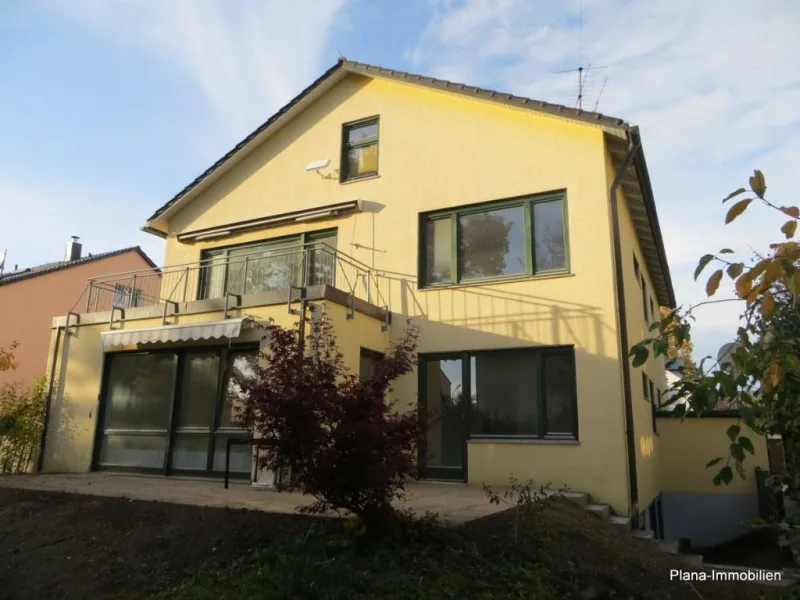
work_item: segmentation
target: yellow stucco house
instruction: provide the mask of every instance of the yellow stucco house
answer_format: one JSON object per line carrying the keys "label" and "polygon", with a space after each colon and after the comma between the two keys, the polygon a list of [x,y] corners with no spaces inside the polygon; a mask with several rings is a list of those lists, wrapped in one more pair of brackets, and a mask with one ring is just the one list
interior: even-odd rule
{"label": "yellow stucco house", "polygon": [[[82,472],[98,469],[217,476],[224,468],[227,439],[248,436],[236,425],[226,391],[232,371],[243,370],[262,342],[250,324],[269,319],[288,327],[304,315],[313,322],[324,313],[332,320],[349,367],[363,372],[411,318],[420,327],[419,368],[396,385],[395,393],[409,408],[438,409],[443,419],[430,429],[420,465],[420,477],[476,483],[507,484],[510,475],[583,491],[618,515],[658,531],[665,517],[659,503],[668,478],[653,405],[666,389],[663,360],[653,359],[642,369],[630,367],[626,349],[645,335],[660,306],[676,306],[639,130],[620,119],[342,59],[150,217],[143,229],[166,240],[165,268],[93,278],[73,313],[54,320],[49,366],[58,374],[40,466],[44,472]],[[257,480],[248,445],[235,445],[231,471]]]}

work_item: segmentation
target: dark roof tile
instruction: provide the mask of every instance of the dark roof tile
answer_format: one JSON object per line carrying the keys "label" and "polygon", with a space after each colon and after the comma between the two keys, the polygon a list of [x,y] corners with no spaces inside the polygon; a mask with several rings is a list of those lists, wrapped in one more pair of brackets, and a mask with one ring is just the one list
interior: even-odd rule
{"label": "dark roof tile", "polygon": [[7,273],[0,275],[0,286],[13,283],[37,276],[47,274],[76,266],[85,264],[133,251],[137,252],[151,267],[157,268],[157,266],[144,252],[139,246],[135,246],[97,254],[89,254],[82,258],[70,261],[59,261],[47,263]]}

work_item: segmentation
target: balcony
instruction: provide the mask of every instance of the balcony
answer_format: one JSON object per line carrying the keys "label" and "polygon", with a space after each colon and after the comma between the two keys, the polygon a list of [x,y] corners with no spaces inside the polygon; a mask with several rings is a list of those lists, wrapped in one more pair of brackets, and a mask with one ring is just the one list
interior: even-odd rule
{"label": "balcony", "polygon": [[86,313],[111,312],[111,320],[124,317],[127,309],[162,306],[164,318],[179,311],[179,306],[198,301],[224,299],[224,311],[240,305],[244,296],[260,294],[264,297],[279,298],[290,305],[308,295],[308,290],[332,288],[346,294],[345,300],[353,310],[358,301],[377,307],[388,317],[388,308],[379,290],[377,276],[367,265],[324,244],[313,243],[272,249],[262,249],[226,257],[214,257],[192,263],[120,273],[90,279],[82,297],[78,301],[73,312]]}

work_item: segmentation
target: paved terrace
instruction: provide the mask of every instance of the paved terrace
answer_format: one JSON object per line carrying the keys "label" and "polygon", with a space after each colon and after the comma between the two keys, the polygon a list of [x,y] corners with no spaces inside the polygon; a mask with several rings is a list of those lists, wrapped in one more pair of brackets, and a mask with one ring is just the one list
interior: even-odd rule
{"label": "paved terrace", "polygon": [[[284,493],[253,487],[249,483],[232,481],[228,490],[224,489],[222,480],[215,480],[174,477],[145,476],[99,472],[81,474],[57,474],[0,476],[0,487],[71,493],[183,504],[256,510],[284,513],[293,513],[298,506],[310,504],[312,499],[298,494]],[[441,518],[456,522],[473,520],[499,511],[500,507],[490,504],[480,487],[454,483],[415,482],[408,486],[408,500],[400,505],[407,507],[419,515],[429,512],[438,514]]]}

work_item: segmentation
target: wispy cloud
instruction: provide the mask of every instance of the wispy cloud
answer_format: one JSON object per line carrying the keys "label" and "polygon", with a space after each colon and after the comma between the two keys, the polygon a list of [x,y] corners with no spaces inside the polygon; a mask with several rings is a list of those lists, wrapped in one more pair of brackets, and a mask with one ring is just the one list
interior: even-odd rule
{"label": "wispy cloud", "polygon": [[[432,0],[428,25],[405,55],[417,70],[495,87],[553,102],[576,105],[577,73],[557,74],[556,71],[578,67],[580,46],[582,63],[606,67],[591,73],[583,108],[592,109],[604,79],[608,78],[597,110],[623,118],[641,126],[679,303],[695,302],[704,299],[703,286],[694,282],[691,275],[699,255],[728,246],[748,252],[748,244],[761,249],[778,236],[779,223],[759,212],[743,224],[725,227],[719,198],[744,183],[754,167],[765,171],[773,193],[786,203],[800,183],[797,165],[800,161],[800,71],[788,68],[787,57],[800,54],[800,3],[789,0],[671,1],[586,0],[555,4],[544,0]],[[726,331],[735,331],[736,306],[721,308],[698,324],[701,352],[711,352]]]}
{"label": "wispy cloud", "polygon": [[53,0],[53,5],[65,15],[112,42],[122,44],[164,62],[191,85],[195,85],[201,98],[206,102],[226,135],[240,138],[319,75],[324,59],[324,51],[335,26],[344,26],[342,10],[348,0],[323,0],[288,2],[277,0],[242,0],[235,2],[220,0],[157,0],[106,2],[91,0]]}
{"label": "wispy cloud", "polygon": [[[344,9],[347,0],[301,0],[292,3],[276,0],[99,0],[44,0],[35,8],[57,18],[63,31],[75,30],[92,37],[93,48],[107,48],[116,59],[138,68],[164,70],[166,78],[193,91],[181,97],[195,121],[181,121],[187,163],[196,163],[196,174],[208,166],[208,161],[221,155],[317,77],[335,58],[326,54],[333,32],[349,26]],[[161,176],[170,186],[156,184],[145,172],[141,188],[123,185],[90,161],[68,171],[50,168],[44,161],[41,165],[29,164],[27,172],[38,171],[42,176],[33,181],[8,166],[0,171],[0,244],[9,248],[8,264],[26,266],[59,259],[69,235],[81,235],[87,251],[98,252],[139,244],[159,263],[163,260],[163,242],[137,230],[149,213],[175,193],[172,176]],[[144,154],[154,153],[152,147],[132,147],[120,142],[114,151]],[[62,107],[64,119],[82,119],[90,132],[93,124],[85,115]],[[75,71],[93,69],[93,63],[75,62]],[[163,90],[153,89],[141,93],[158,95]],[[47,235],[30,235],[33,228]],[[59,136],[58,129],[47,136]],[[184,115],[174,115],[179,122]]]}
{"label": "wispy cloud", "polygon": [[[577,0],[555,8],[551,2],[514,0],[435,0],[428,26],[405,56],[420,68],[444,74],[456,72],[555,102],[576,103],[577,75],[554,72],[578,66],[580,46],[583,62],[606,67],[590,75],[587,108],[592,108],[603,79],[608,76],[599,110],[628,118],[645,128],[651,145],[667,155],[710,144],[721,155],[741,154],[765,144],[758,127],[776,128],[800,121],[794,98],[800,93],[800,72],[787,68],[786,58],[800,48],[800,4],[788,0],[761,2],[749,0],[720,1],[626,2],[619,0],[584,0],[582,14]],[[730,134],[701,140],[703,133],[718,134],[725,130]],[[581,13],[583,26],[580,34],[578,24]],[[730,139],[739,140],[734,150]]]}

